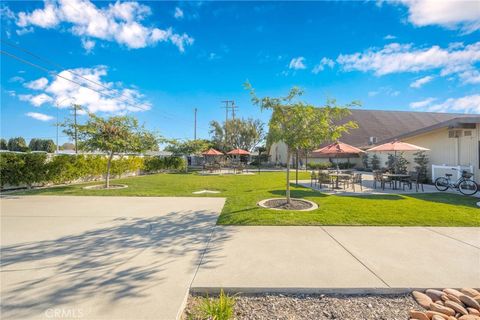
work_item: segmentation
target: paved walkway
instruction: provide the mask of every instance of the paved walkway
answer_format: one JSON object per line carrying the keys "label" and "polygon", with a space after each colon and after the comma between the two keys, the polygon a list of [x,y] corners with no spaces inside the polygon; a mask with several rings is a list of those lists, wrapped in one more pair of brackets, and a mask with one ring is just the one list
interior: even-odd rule
{"label": "paved walkway", "polygon": [[[216,221],[224,202],[224,198],[87,197],[49,196],[10,197],[0,199],[1,207],[1,319],[10,319],[175,319],[182,310],[188,290]],[[222,236],[218,229],[216,247],[221,248],[221,242],[228,239],[228,235]]]}
{"label": "paved walkway", "polygon": [[[326,292],[330,289],[339,289],[345,292],[380,291],[387,289],[461,287],[480,287],[480,228],[389,227],[249,227],[217,226],[206,256],[193,283],[193,291],[211,291],[217,288],[231,288],[242,292],[275,291],[285,291]],[[229,236],[228,241],[217,241],[217,237],[224,237]]]}

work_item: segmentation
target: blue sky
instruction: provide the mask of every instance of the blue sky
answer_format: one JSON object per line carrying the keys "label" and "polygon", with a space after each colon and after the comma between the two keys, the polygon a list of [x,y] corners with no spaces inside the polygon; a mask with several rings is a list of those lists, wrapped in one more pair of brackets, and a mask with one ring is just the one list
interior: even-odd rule
{"label": "blue sky", "polygon": [[[329,98],[335,98],[342,103],[360,99],[365,109],[406,110],[471,113],[480,113],[480,1],[452,2],[447,1],[339,2],[92,2],[85,0],[64,0],[39,2],[2,2],[2,50],[47,69],[52,73],[25,64],[6,55],[1,55],[1,136],[8,138],[14,136],[54,138],[56,109],[58,103],[60,119],[70,116],[68,106],[74,101],[101,115],[132,113],[151,129],[169,138],[193,138],[193,108],[198,107],[198,137],[208,137],[209,120],[222,120],[226,117],[220,101],[233,98],[239,107],[237,116],[260,118],[267,123],[269,114],[261,112],[251,104],[242,84],[248,79],[261,95],[282,95],[295,85],[306,89],[304,100],[320,106]],[[38,55],[42,60],[27,54],[23,49]],[[95,88],[101,94],[85,87]]]}

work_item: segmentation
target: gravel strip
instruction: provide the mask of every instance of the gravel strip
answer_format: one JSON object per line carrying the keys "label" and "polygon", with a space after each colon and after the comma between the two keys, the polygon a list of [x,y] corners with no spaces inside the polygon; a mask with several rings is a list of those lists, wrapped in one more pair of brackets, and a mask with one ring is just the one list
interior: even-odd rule
{"label": "gravel strip", "polygon": [[[383,320],[408,319],[408,313],[410,309],[422,309],[409,294],[405,295],[390,295],[386,296],[372,295],[361,296],[357,295],[289,295],[274,294],[270,295],[246,296],[236,296],[235,314],[235,319],[263,320],[270,319],[280,320],[315,319],[336,319],[349,320],[370,319]],[[199,296],[190,296],[186,310],[186,314],[192,313],[199,300]]]}

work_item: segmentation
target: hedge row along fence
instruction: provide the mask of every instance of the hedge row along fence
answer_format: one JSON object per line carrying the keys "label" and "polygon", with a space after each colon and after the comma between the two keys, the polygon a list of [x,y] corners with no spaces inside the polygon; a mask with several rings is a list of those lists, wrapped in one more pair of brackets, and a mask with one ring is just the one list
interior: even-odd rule
{"label": "hedge row along fence", "polygon": [[[31,187],[35,185],[63,184],[81,181],[89,181],[101,179],[106,173],[107,160],[106,156],[98,155],[56,155],[52,156],[45,153],[12,153],[6,152],[0,154],[0,184],[2,189],[6,186],[14,187],[23,186]],[[170,170],[182,170],[185,166],[185,162],[183,158],[177,157],[150,157],[124,156],[112,160],[112,164],[111,171],[112,177],[118,177],[136,174],[155,173]]]}

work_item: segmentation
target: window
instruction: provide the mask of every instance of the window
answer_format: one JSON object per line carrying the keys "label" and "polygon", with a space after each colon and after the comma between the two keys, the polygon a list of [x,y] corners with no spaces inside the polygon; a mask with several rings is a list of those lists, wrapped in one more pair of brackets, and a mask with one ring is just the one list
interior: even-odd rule
{"label": "window", "polygon": [[458,138],[462,136],[462,130],[449,130],[448,135],[449,138]]}
{"label": "window", "polygon": [[465,131],[464,132],[464,136],[467,137],[467,136],[470,137],[472,136],[472,131],[471,130],[467,130]]}

